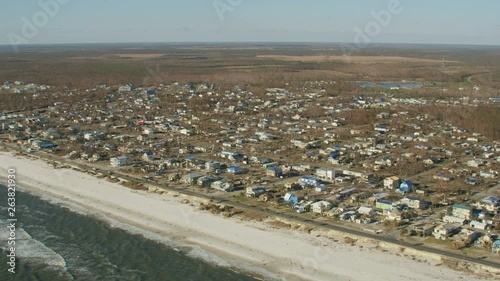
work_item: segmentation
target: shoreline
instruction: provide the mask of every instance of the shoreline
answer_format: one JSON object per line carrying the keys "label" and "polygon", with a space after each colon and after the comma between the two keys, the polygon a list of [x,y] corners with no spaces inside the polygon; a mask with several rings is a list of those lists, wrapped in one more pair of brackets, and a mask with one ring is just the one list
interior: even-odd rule
{"label": "shoreline", "polygon": [[141,234],[147,238],[171,245],[176,243],[180,248],[189,246],[192,252],[198,252],[198,258],[211,261],[216,265],[251,273],[275,280],[366,280],[367,275],[372,280],[455,280],[462,278],[480,281],[465,273],[438,266],[439,261],[422,258],[423,262],[417,262],[394,253],[377,250],[378,245],[360,239],[355,247],[338,241],[341,237],[330,231],[315,231],[311,234],[298,230],[273,228],[266,222],[245,221],[241,218],[226,218],[199,210],[195,207],[201,200],[189,198],[191,204],[184,204],[180,202],[184,197],[172,195],[167,192],[161,194],[132,190],[118,184],[95,178],[87,174],[67,169],[53,169],[43,161],[14,156],[7,152],[0,152],[0,177],[5,177],[7,166],[17,167],[18,183],[21,189],[36,195],[55,198],[58,202],[71,208],[72,203],[82,208],[86,213],[111,223],[112,227],[116,227]]}

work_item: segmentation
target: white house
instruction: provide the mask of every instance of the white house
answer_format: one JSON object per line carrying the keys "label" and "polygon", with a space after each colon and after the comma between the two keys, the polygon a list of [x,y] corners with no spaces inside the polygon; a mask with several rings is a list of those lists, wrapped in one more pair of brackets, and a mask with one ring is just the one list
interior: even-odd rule
{"label": "white house", "polygon": [[127,85],[123,85],[119,87],[119,92],[131,92],[134,88],[135,87],[131,84],[125,84]]}
{"label": "white house", "polygon": [[404,205],[406,205],[410,208],[415,209],[420,209],[422,206],[422,200],[419,198],[413,197],[411,196],[407,196],[400,200],[400,202]]}
{"label": "white house", "polygon": [[153,152],[149,151],[148,151],[144,153],[142,157],[143,160],[146,161],[152,161],[154,160],[154,156]]}
{"label": "white house", "polygon": [[335,170],[330,168],[320,168],[316,170],[316,176],[322,179],[333,181],[335,178]]}
{"label": "white house", "polygon": [[373,208],[365,207],[363,206],[357,209],[357,213],[359,213],[361,215],[372,215],[374,212]]}
{"label": "white house", "polygon": [[462,225],[465,223],[465,219],[452,216],[444,216],[443,219],[444,222],[449,223],[453,223],[457,224]]}
{"label": "white house", "polygon": [[251,187],[247,187],[246,190],[246,196],[249,197],[257,197],[265,193],[266,191],[267,190],[263,187],[255,186]]}
{"label": "white house", "polygon": [[488,224],[486,223],[481,222],[473,220],[472,220],[470,224],[471,227],[474,228],[482,230],[485,230],[487,228]]}
{"label": "white house", "polygon": [[471,167],[475,167],[476,168],[483,165],[484,163],[484,161],[480,159],[474,159],[467,161],[467,166]]}
{"label": "white house", "polygon": [[391,189],[391,190],[399,187],[400,185],[400,178],[396,177],[397,176],[393,176],[391,177],[385,178],[383,182],[384,184],[384,188]]}
{"label": "white house", "polygon": [[436,239],[445,240],[449,237],[456,233],[457,229],[458,229],[456,226],[449,224],[438,225],[433,231],[433,234]]}
{"label": "white house", "polygon": [[113,158],[110,159],[110,163],[112,167],[118,167],[128,165],[130,161],[130,158],[127,156],[121,156]]}
{"label": "white house", "polygon": [[330,209],[334,206],[332,203],[322,200],[324,201],[319,201],[312,204],[311,203],[311,208],[312,212],[322,214]]}

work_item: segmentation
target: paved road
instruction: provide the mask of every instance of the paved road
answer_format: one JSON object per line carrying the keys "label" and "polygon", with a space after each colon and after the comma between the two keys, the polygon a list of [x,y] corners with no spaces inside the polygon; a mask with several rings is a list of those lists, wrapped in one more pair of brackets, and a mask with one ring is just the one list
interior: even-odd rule
{"label": "paved road", "polygon": [[[260,213],[264,215],[285,219],[293,220],[313,227],[330,229],[344,233],[380,241],[399,245],[405,247],[436,254],[447,257],[488,266],[496,268],[500,268],[500,262],[469,257],[464,256],[464,255],[419,244],[408,243],[389,236],[377,234],[355,229],[348,228],[344,226],[327,222],[319,222],[299,216],[295,214],[287,214],[268,209],[258,206],[231,201],[223,197],[204,194],[190,190],[171,186],[160,185],[144,179],[130,176],[122,173],[103,169],[97,169],[96,172],[109,173],[127,179],[154,186],[165,190],[174,191],[185,195],[212,200],[216,203],[220,203],[240,209]],[[82,166],[74,163],[73,161],[52,155],[52,159],[56,159],[63,164]],[[8,145],[8,148],[23,151],[19,148]],[[33,154],[41,156],[39,152]]]}
{"label": "paved road", "polygon": [[500,183],[482,192],[480,192],[474,195],[472,198],[476,200],[480,200],[485,198],[486,197],[491,196],[495,196],[496,191],[500,189]]}

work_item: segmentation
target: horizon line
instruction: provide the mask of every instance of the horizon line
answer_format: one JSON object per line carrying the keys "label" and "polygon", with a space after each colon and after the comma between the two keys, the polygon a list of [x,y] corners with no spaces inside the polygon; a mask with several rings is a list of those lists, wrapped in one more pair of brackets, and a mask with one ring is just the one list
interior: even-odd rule
{"label": "horizon line", "polygon": [[[366,46],[375,45],[405,45],[428,46],[464,46],[487,47],[500,47],[500,44],[489,44],[479,43],[475,44],[469,43],[426,43],[404,42],[379,42],[367,43],[345,42],[332,42],[310,41],[145,41],[143,42],[76,42],[72,43],[68,42],[59,43],[39,43],[23,44],[15,45],[19,48],[27,47],[44,46],[85,45],[115,45],[138,44],[178,44],[182,45],[205,44],[266,44],[270,45],[275,44],[314,44],[337,45],[341,44],[346,45]],[[0,44],[0,47],[8,47],[13,45],[6,43],[4,44]]]}

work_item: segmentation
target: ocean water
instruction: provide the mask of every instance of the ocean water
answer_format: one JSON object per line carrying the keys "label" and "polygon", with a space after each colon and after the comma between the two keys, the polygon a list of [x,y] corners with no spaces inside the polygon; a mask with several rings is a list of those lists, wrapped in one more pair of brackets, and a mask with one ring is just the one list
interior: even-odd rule
{"label": "ocean water", "polygon": [[354,84],[352,85],[359,86],[365,88],[371,88],[379,86],[387,88],[392,88],[396,87],[400,88],[415,89],[422,88],[424,84],[418,83],[404,83],[384,82],[374,83],[361,81],[357,81],[352,83]]}
{"label": "ocean water", "polygon": [[[224,267],[220,267],[190,256],[191,249],[185,247],[180,249],[171,247],[159,242],[148,239],[142,235],[136,234],[114,227],[109,223],[92,216],[77,213],[62,205],[47,201],[31,194],[18,191],[16,197],[17,233],[16,251],[17,257],[16,274],[8,273],[7,243],[8,234],[7,223],[7,202],[3,199],[0,203],[0,248],[2,252],[0,258],[0,281],[18,280],[22,281],[29,280],[55,281],[72,280],[99,280],[112,281],[141,280],[194,281],[211,280],[232,281],[258,280],[254,276]],[[0,185],[0,192],[6,195],[6,187]]]}

